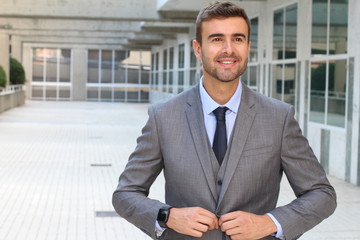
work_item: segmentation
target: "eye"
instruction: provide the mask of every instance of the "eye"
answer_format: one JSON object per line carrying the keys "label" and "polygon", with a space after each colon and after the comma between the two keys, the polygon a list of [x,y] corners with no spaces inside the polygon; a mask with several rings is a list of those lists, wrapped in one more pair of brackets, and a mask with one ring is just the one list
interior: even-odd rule
{"label": "eye", "polygon": [[215,42],[220,42],[222,39],[220,37],[216,37],[215,39],[214,37],[212,41]]}
{"label": "eye", "polygon": [[243,37],[237,37],[233,40],[236,42],[244,42],[245,40],[245,38]]}

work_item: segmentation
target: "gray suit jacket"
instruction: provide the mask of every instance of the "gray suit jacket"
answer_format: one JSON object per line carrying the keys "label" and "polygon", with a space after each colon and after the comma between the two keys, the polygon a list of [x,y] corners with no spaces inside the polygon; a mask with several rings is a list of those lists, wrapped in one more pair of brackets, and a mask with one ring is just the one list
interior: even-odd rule
{"label": "gray suit jacket", "polygon": [[[240,107],[224,161],[226,164],[223,179],[217,179],[211,163],[215,158],[206,133],[198,86],[192,88],[166,102],[149,107],[149,118],[138,140],[137,147],[130,157],[127,165],[120,177],[118,186],[113,196],[113,206],[120,215],[155,239],[155,224],[158,211],[165,204],[148,198],[149,188],[163,169],[166,183],[165,188],[166,204],[175,207],[187,207],[198,206],[213,212],[219,216],[234,211],[240,210],[258,214],[270,213],[279,221],[282,226],[286,239],[295,239],[333,213],[336,207],[336,197],[334,189],[329,183],[323,169],[314,155],[307,141],[303,136],[297,122],[294,118],[294,109],[288,104],[266,97],[251,90],[243,84],[243,92]],[[283,172],[286,174],[297,198],[286,206],[276,207]],[[219,230],[206,232],[202,239],[216,240],[228,238]],[[196,239],[191,237],[182,235],[167,229],[163,239]]]}

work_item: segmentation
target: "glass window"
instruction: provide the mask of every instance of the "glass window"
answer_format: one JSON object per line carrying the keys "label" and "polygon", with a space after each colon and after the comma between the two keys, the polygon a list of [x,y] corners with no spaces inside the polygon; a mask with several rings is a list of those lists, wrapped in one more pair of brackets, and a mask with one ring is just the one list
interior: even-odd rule
{"label": "glass window", "polygon": [[311,65],[311,79],[310,106],[310,120],[316,122],[321,123],[325,123],[325,110],[326,82],[326,78],[327,66],[326,62],[313,62]]}
{"label": "glass window", "polygon": [[258,60],[258,27],[259,23],[258,22],[258,18],[254,18],[250,20],[251,26],[251,33],[250,37],[251,45],[249,61],[252,62],[257,62]]}
{"label": "glass window", "polygon": [[57,50],[55,49],[46,49],[46,68],[45,81],[48,82],[57,82],[57,67],[58,63]]}
{"label": "glass window", "polygon": [[173,71],[170,71],[169,74],[168,90],[169,93],[173,93],[173,73],[174,75]]}
{"label": "glass window", "polygon": [[59,90],[59,98],[63,100],[66,99],[70,99],[70,87],[60,87]]}
{"label": "glass window", "polygon": [[250,88],[256,91],[259,89],[257,89],[258,81],[258,68],[260,66],[256,63],[249,63],[247,69],[243,74],[241,77],[241,81],[248,85]]}
{"label": "glass window", "polygon": [[193,68],[197,66],[197,60],[196,56],[194,52],[194,50],[192,46],[192,40],[190,43],[190,67]]}
{"label": "glass window", "polygon": [[346,60],[339,60],[335,61],[329,61],[329,78],[327,100],[328,98],[328,113],[327,124],[341,127],[345,127],[345,119],[346,97]]}
{"label": "glass window", "polygon": [[112,50],[102,50],[101,53],[101,83],[112,83]]}
{"label": "glass window", "polygon": [[99,81],[99,63],[100,65],[99,57],[99,50],[89,50],[88,53],[88,83],[98,83]]}
{"label": "glass window", "polygon": [[190,70],[190,86],[192,86],[196,84],[198,84],[196,83],[200,80],[198,78],[197,80],[196,71],[197,70]]}
{"label": "glass window", "polygon": [[62,82],[70,82],[71,66],[71,50],[69,49],[61,49],[60,52],[60,57],[59,61],[60,67],[60,76],[59,81]]}
{"label": "glass window", "polygon": [[330,19],[329,46],[329,50],[330,54],[342,54],[347,53],[347,48],[348,16],[348,0],[330,0]]}
{"label": "glass window", "polygon": [[46,92],[45,90],[46,98],[46,99],[51,100],[56,100],[57,98],[57,90],[56,86],[46,86]]}
{"label": "glass window", "polygon": [[[310,117],[311,121],[339,127],[345,127],[346,109],[347,65],[347,59],[342,56],[335,56],[341,54],[347,54],[348,11],[348,0],[313,0],[312,21],[312,46],[311,51],[313,58],[311,69]],[[317,60],[320,56],[323,60]]]}
{"label": "glass window", "polygon": [[[148,89],[149,87],[150,68],[158,69],[158,54],[152,54],[148,51],[138,51],[112,50],[88,50],[88,73],[90,81],[88,81],[87,92],[87,98],[91,100],[104,101],[109,101],[122,102],[126,101],[135,102],[147,102],[149,99],[139,98],[139,88]],[[96,77],[90,77],[100,72],[101,70],[101,80],[100,83]],[[154,81],[156,81],[158,72],[154,70],[155,74]],[[144,97],[149,96],[146,94],[141,95]],[[102,60],[99,62],[99,57]],[[97,85],[93,86],[95,82]]]}
{"label": "glass window", "polygon": [[185,64],[185,57],[184,59],[185,51],[185,44],[180,44],[178,47],[179,56],[178,57],[178,67],[181,68],[179,69],[184,68]]}
{"label": "glass window", "polygon": [[[33,49],[32,71],[32,81],[35,82],[43,82],[44,80],[45,59],[45,58],[43,55],[43,49]],[[38,95],[37,93],[36,95]],[[33,95],[34,97],[34,94]]]}
{"label": "glass window", "polygon": [[166,70],[167,68],[167,49],[163,50],[163,69]]}
{"label": "glass window", "polygon": [[125,83],[126,75],[125,64],[123,64],[123,62],[127,57],[127,51],[120,50],[116,50],[115,52],[114,65],[114,73],[115,71],[114,78],[114,82],[117,83]]}
{"label": "glass window", "polygon": [[347,52],[347,43],[348,21],[348,0],[313,0],[312,11],[312,47],[311,52],[313,56],[332,54],[343,54]]}
{"label": "glass window", "polygon": [[60,82],[70,84],[66,87],[70,92],[71,72],[71,49],[63,49],[33,48],[32,75],[32,82],[39,86],[32,86],[32,97],[35,99],[49,100],[70,99],[70,94],[66,95],[61,95],[65,97],[62,97],[59,95],[61,88],[64,87],[59,85]]}
{"label": "glass window", "polygon": [[173,69],[174,67],[174,49],[172,46],[169,50],[169,69]]}
{"label": "glass window", "polygon": [[32,86],[32,98],[35,99],[43,99],[44,91],[44,87],[42,86]]}
{"label": "glass window", "polygon": [[273,65],[273,75],[272,80],[273,78],[272,87],[272,97],[290,104],[293,105],[295,104],[295,93],[296,71],[296,64],[291,63],[289,64],[279,64]]}
{"label": "glass window", "polygon": [[179,93],[183,91],[184,91],[184,71],[179,71],[178,74],[178,93]]}
{"label": "glass window", "polygon": [[274,14],[273,25],[274,23],[273,36],[273,60],[282,59],[291,59],[296,58],[297,32],[297,4],[293,4],[289,6],[275,11]]}

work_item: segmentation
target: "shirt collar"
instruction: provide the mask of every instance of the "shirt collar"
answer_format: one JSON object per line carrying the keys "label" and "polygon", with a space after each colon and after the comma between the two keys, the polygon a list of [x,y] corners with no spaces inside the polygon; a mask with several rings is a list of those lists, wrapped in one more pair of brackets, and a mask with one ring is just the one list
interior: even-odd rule
{"label": "shirt collar", "polygon": [[213,100],[209,95],[205,89],[203,85],[203,78],[201,78],[200,81],[199,87],[201,100],[203,109],[206,114],[209,114],[213,112],[217,107],[221,106],[225,106],[229,109],[236,114],[239,108],[241,100],[242,91],[242,87],[241,80],[239,83],[236,91],[229,101],[224,105],[220,105]]}

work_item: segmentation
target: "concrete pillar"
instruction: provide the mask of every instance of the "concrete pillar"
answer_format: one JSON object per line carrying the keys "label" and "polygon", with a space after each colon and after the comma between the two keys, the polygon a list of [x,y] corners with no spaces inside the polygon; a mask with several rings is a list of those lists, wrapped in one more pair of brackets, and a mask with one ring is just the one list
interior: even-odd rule
{"label": "concrete pillar", "polygon": [[2,66],[6,74],[7,80],[7,84],[9,84],[9,44],[10,44],[9,40],[9,36],[8,34],[0,33],[0,66]]}
{"label": "concrete pillar", "polygon": [[17,36],[12,36],[11,41],[12,50],[11,57],[16,59],[17,60],[22,63],[22,47],[21,38]]}
{"label": "concrete pillar", "polygon": [[72,52],[72,100],[75,101],[82,101],[86,100],[86,96],[87,70],[87,50],[85,49],[73,49]]}

